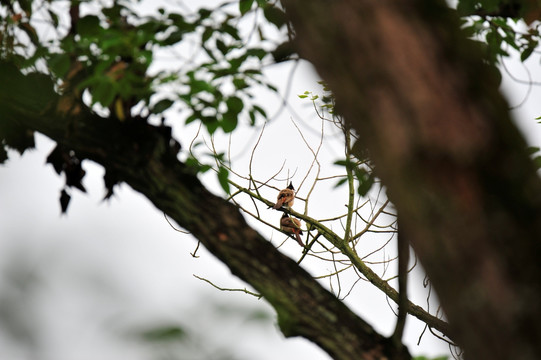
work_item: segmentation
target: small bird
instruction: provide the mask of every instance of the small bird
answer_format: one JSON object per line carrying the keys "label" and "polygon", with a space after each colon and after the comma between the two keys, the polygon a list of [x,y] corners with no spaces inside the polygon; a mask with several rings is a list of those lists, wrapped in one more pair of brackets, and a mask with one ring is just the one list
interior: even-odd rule
{"label": "small bird", "polygon": [[286,188],[280,191],[278,195],[276,204],[272,207],[275,209],[278,209],[283,206],[285,206],[289,208],[291,208],[294,202],[295,196],[295,190],[292,184],[292,182],[290,182],[289,186]]}
{"label": "small bird", "polygon": [[301,239],[300,235],[302,235],[301,224],[300,220],[294,218],[290,218],[286,213],[284,213],[280,221],[280,229],[284,232],[290,234],[294,234],[296,239],[300,246],[304,247],[304,245]]}

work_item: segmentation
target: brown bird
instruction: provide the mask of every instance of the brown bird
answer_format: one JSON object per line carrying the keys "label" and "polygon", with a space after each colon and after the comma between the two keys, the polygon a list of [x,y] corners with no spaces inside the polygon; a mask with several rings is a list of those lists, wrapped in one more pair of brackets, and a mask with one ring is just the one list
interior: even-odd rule
{"label": "brown bird", "polygon": [[272,207],[275,209],[278,209],[283,206],[285,206],[289,208],[291,208],[294,202],[295,196],[295,190],[291,182],[290,182],[289,186],[286,188],[280,191],[278,195],[276,204]]}
{"label": "brown bird", "polygon": [[301,239],[300,235],[302,235],[301,224],[300,220],[294,218],[290,218],[287,214],[284,213],[280,221],[280,228],[282,231],[286,233],[295,235],[295,237],[300,246],[304,247],[304,245]]}

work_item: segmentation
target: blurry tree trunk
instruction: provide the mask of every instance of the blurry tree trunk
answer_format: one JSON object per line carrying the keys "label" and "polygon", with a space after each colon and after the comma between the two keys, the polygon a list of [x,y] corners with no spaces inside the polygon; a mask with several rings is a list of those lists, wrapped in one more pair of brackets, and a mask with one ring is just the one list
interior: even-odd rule
{"label": "blurry tree trunk", "polygon": [[330,86],[337,99],[337,109],[357,131],[375,164],[377,173],[387,187],[389,196],[397,208],[401,224],[435,287],[449,321],[453,336],[463,348],[467,359],[541,359],[541,183],[526,150],[526,144],[511,121],[507,104],[499,93],[494,70],[482,64],[480,50],[460,32],[458,18],[440,1],[338,0],[334,1],[313,0],[309,1],[283,0],[296,32],[296,45],[301,56],[313,63],[321,76]]}

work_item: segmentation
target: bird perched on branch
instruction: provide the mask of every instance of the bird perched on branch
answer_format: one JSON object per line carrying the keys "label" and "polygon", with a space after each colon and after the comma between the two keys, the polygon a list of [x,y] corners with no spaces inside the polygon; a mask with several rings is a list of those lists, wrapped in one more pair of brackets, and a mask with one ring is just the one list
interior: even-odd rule
{"label": "bird perched on branch", "polygon": [[300,235],[302,235],[301,224],[300,220],[294,218],[290,218],[286,213],[284,213],[280,221],[280,229],[284,232],[290,234],[295,235],[295,237],[300,246],[304,247],[304,245],[301,239]]}
{"label": "bird perched on branch", "polygon": [[295,190],[292,184],[292,182],[290,182],[289,186],[286,188],[280,191],[278,195],[276,204],[272,207],[275,209],[278,209],[283,206],[285,206],[289,208],[291,208],[294,202],[295,196]]}

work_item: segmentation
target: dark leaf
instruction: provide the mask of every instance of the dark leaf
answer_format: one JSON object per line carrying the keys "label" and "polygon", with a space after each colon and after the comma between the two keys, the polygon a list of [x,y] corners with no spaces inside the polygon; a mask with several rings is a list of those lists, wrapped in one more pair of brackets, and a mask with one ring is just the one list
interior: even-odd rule
{"label": "dark leaf", "polygon": [[174,102],[172,100],[168,99],[163,99],[158,102],[152,107],[151,112],[155,114],[159,114],[163,112],[172,106]]}
{"label": "dark leaf", "polygon": [[96,86],[93,89],[92,93],[93,103],[99,103],[105,107],[109,107],[113,102],[118,93],[115,87],[107,78],[103,78],[98,81]]}
{"label": "dark leaf", "polygon": [[63,170],[64,160],[63,153],[60,147],[57,145],[51,152],[46,159],[46,163],[50,163],[54,168],[57,174],[61,174],[62,170]]}
{"label": "dark leaf", "polygon": [[100,25],[100,21],[98,17],[94,15],[88,15],[79,19],[76,26],[78,34],[82,37],[92,37],[98,35],[101,29]]}
{"label": "dark leaf", "polygon": [[231,133],[237,127],[238,123],[238,114],[228,111],[227,112],[223,114],[223,118],[221,123],[221,127],[225,133]]}
{"label": "dark leaf", "polygon": [[224,55],[226,55],[230,49],[222,40],[218,39],[216,41],[216,45],[219,51]]}
{"label": "dark leaf", "polygon": [[55,28],[58,27],[59,23],[59,18],[57,14],[52,11],[48,9],[47,11],[53,23],[53,25]]}
{"label": "dark leaf", "polygon": [[252,56],[256,57],[260,60],[262,60],[268,53],[267,51],[261,48],[251,48],[247,50],[246,53],[248,56]]}
{"label": "dark leaf", "polygon": [[340,187],[342,185],[347,181],[347,177],[345,177],[341,179],[335,184],[334,188]]}
{"label": "dark leaf", "polygon": [[467,16],[471,15],[475,12],[478,1],[476,0],[459,0],[459,1],[457,5],[457,10],[460,16]]}
{"label": "dark leaf", "polygon": [[282,10],[277,7],[270,5],[268,5],[264,7],[264,15],[267,20],[271,23],[273,24],[279,29],[287,23],[287,19],[286,15]]}
{"label": "dark leaf", "polygon": [[3,164],[8,158],[8,154],[4,146],[0,144],[0,164]]}
{"label": "dark leaf", "polygon": [[248,115],[249,113],[250,123],[251,125],[255,125],[256,121],[256,118],[254,109],[253,108],[249,110]]}
{"label": "dark leaf", "polygon": [[535,49],[535,47],[528,47],[521,53],[521,57],[520,57],[522,62],[523,62],[529,58]]}
{"label": "dark leaf", "polygon": [[228,34],[233,38],[238,41],[241,40],[240,35],[239,37],[238,29],[235,27],[227,23],[223,23],[220,30]]}
{"label": "dark leaf", "polygon": [[65,53],[54,53],[50,55],[48,63],[52,71],[56,76],[60,78],[64,77],[67,73],[70,67],[70,58],[69,54]]}
{"label": "dark leaf", "polygon": [[104,182],[107,192],[103,200],[106,200],[110,198],[114,193],[114,186],[118,184],[120,182],[118,178],[118,176],[115,171],[109,170],[105,172],[104,177]]}
{"label": "dark leaf", "polygon": [[243,15],[248,12],[251,8],[253,4],[254,0],[240,0],[239,3],[239,9],[241,13],[241,15]]}
{"label": "dark leaf", "polygon": [[191,115],[185,120],[185,123],[186,125],[194,121],[199,119],[199,115],[195,113]]}
{"label": "dark leaf", "polygon": [[213,34],[214,33],[214,29],[210,27],[206,27],[202,35],[202,43],[204,43],[208,41]]}
{"label": "dark leaf", "polygon": [[178,29],[180,30],[173,31],[166,39],[161,42],[162,45],[166,46],[173,45],[181,41],[186,31],[184,30]]}
{"label": "dark leaf", "polygon": [[23,30],[27,35],[32,43],[35,45],[39,47],[40,43],[39,38],[36,31],[34,27],[29,24],[31,23],[26,22],[22,22],[19,24],[19,28]]}
{"label": "dark leaf", "polygon": [[86,192],[86,190],[82,184],[82,180],[86,173],[82,168],[80,162],[77,161],[76,163],[72,163],[67,166],[64,171],[66,176],[66,185],[77,188],[83,192]]}
{"label": "dark leaf", "polygon": [[206,127],[209,134],[213,134],[218,128],[220,126],[220,122],[214,117],[210,117],[206,116],[201,119]]}
{"label": "dark leaf", "polygon": [[264,109],[257,105],[253,105],[253,109],[259,113],[263,118],[267,119],[267,115]]}
{"label": "dark leaf", "polygon": [[358,188],[358,192],[360,196],[365,196],[371,188],[374,182],[374,178],[373,174],[368,172],[365,168],[361,168],[357,167],[356,169],[355,167],[355,174],[359,183]]}
{"label": "dark leaf", "polygon": [[355,162],[352,161],[348,159],[344,159],[342,160],[338,160],[334,162],[334,165],[343,166],[349,169],[351,169],[355,168]]}
{"label": "dark leaf", "polygon": [[230,111],[237,114],[241,112],[244,106],[243,102],[240,98],[233,96],[226,100],[226,104],[228,108],[228,111]]}
{"label": "dark leaf", "polygon": [[272,50],[272,55],[276,62],[280,62],[288,60],[295,52],[293,45],[289,42],[285,42],[281,44],[273,51]]}
{"label": "dark leaf", "polygon": [[71,196],[67,193],[65,189],[64,188],[61,192],[60,201],[61,206],[61,210],[62,214],[66,213],[69,203],[71,199]]}
{"label": "dark leaf", "polygon": [[209,17],[212,13],[212,11],[208,9],[204,8],[201,8],[198,12],[200,17],[200,21],[205,19]]}
{"label": "dark leaf", "polygon": [[3,139],[4,144],[16,150],[21,154],[23,154],[25,150],[34,148],[35,146],[34,135],[33,131],[14,122],[10,121],[5,121],[3,118],[0,122],[0,143]]}
{"label": "dark leaf", "polygon": [[177,341],[183,339],[186,335],[184,330],[177,326],[165,326],[162,327],[145,331],[140,334],[142,340],[150,342],[164,342]]}

